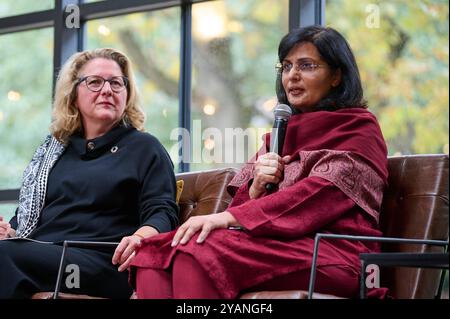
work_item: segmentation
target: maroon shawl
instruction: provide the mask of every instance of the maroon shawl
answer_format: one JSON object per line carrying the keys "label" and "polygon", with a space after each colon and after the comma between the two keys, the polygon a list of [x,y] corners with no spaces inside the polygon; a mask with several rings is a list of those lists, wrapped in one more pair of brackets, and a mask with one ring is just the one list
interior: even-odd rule
{"label": "maroon shawl", "polygon": [[[292,185],[303,178],[315,176],[325,179],[333,183],[343,192],[378,222],[383,192],[387,182],[387,149],[378,123],[373,113],[361,108],[349,108],[332,112],[326,111],[320,111],[293,115],[288,124],[282,156],[291,155],[292,159],[285,167],[283,180],[278,184],[279,190]],[[253,178],[254,161],[262,154],[266,153],[270,144],[270,133],[264,136],[265,143],[258,153],[235,177],[228,186],[228,191],[234,196],[238,188],[247,183]]]}

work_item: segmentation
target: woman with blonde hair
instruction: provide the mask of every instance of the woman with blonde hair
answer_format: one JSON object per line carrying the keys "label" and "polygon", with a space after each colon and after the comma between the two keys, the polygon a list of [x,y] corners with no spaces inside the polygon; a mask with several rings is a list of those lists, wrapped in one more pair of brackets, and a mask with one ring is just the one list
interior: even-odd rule
{"label": "woman with blonde hair", "polygon": [[83,248],[71,248],[67,256],[67,264],[73,264],[79,267],[79,285],[66,287],[63,280],[62,291],[114,298],[130,297],[131,290],[127,282],[126,269],[142,239],[174,229],[178,223],[178,212],[175,200],[176,186],[172,162],[164,148],[154,136],[144,132],[145,115],[139,105],[135,82],[129,59],[123,54],[114,49],[104,48],[76,53],[67,61],[60,71],[56,85],[50,134],[36,152],[24,173],[18,207],[15,215],[8,224],[0,216],[0,298],[28,298],[35,292],[53,290],[55,283],[64,240],[120,242],[114,252]]}

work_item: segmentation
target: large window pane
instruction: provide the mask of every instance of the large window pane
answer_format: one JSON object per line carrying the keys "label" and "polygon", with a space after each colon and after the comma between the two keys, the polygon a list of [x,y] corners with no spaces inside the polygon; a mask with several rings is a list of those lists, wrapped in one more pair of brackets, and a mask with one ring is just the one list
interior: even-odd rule
{"label": "large window pane", "polygon": [[192,117],[193,121],[192,144],[193,152],[191,169],[193,170],[225,166],[240,166],[253,155],[261,143],[261,136],[273,123],[272,110],[276,103],[275,84],[276,73],[274,67],[277,60],[278,44],[281,38],[288,30],[288,0],[249,0],[244,2],[239,0],[223,0],[193,4],[193,68]]}
{"label": "large window pane", "polygon": [[180,8],[171,8],[145,13],[140,13],[105,19],[94,20],[87,23],[87,49],[102,47],[112,47],[122,51],[131,59],[135,73],[143,107],[147,115],[146,129],[158,138],[170,153],[175,164],[178,160],[178,150],[176,146],[176,135],[173,141],[170,137],[172,131],[176,132],[178,125],[178,98],[180,31]]}
{"label": "large window pane", "polygon": [[48,132],[51,116],[51,103],[53,60],[53,29],[49,28],[39,30],[16,33],[0,36],[0,56],[6,57],[0,60],[1,79],[0,88],[0,189],[15,188],[20,187],[23,170],[29,162],[36,148],[43,140]]}
{"label": "large window pane", "polygon": [[37,1],[27,0],[0,0],[0,18],[10,16],[28,13],[38,11],[46,10],[54,8],[54,0],[41,0]]}
{"label": "large window pane", "polygon": [[449,143],[448,131],[449,127],[449,64],[449,10],[448,1],[438,0],[407,0],[385,1],[361,0],[330,0],[326,5],[327,24],[339,30],[346,36],[354,50],[359,65],[369,107],[379,118],[384,135],[387,140],[390,155],[397,154],[430,153],[448,153]]}

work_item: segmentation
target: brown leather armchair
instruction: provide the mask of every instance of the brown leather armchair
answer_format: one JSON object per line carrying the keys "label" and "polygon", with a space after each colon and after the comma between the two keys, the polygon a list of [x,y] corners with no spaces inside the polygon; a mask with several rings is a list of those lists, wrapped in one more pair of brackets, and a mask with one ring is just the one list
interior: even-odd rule
{"label": "brown leather armchair", "polygon": [[[385,237],[406,239],[427,240],[446,242],[446,245],[435,245],[413,244],[401,242],[387,242],[382,244],[382,251],[387,258],[390,253],[396,252],[409,257],[427,257],[436,255],[424,255],[428,253],[441,253],[440,259],[446,259],[446,264],[435,268],[448,268],[448,250],[444,254],[444,248],[448,249],[449,219],[449,155],[413,155],[388,158],[389,172],[388,186],[384,195],[380,220],[380,226]],[[405,299],[434,298],[439,297],[445,273],[439,269],[417,268],[407,267],[393,267],[381,268],[381,286],[389,288],[391,295],[396,298]],[[297,291],[269,292],[258,292],[245,294],[242,298],[297,298],[304,299],[308,298],[308,291]],[[333,296],[320,294],[309,292],[311,298],[336,298]],[[402,259],[397,264],[402,265]]]}
{"label": "brown leather armchair", "polygon": [[[439,240],[448,242],[449,223],[449,182],[448,178],[449,162],[449,155],[415,155],[389,158],[389,185],[384,196],[381,217],[381,227],[384,235],[390,237]],[[231,200],[225,188],[238,170],[229,168],[206,171],[183,173],[177,175],[177,179],[183,179],[185,184],[179,203],[182,222],[191,216],[215,213],[225,210]],[[441,269],[403,268],[389,268],[381,270],[381,286],[389,288],[393,297],[400,298],[434,298],[443,277]],[[442,247],[423,245],[415,245],[399,243],[386,243],[382,247],[383,252],[398,252],[420,254],[427,252],[443,252]],[[294,291],[271,291],[246,293],[240,298],[249,299],[264,298],[303,299],[308,298],[308,292],[303,290]],[[47,299],[52,297],[52,292],[35,294],[32,298],[39,299]],[[339,297],[311,292],[310,297],[319,299]],[[93,298],[88,296],[79,296],[67,294],[60,294],[60,298]]]}
{"label": "brown leather armchair", "polygon": [[[380,225],[384,235],[392,237],[443,240],[448,242],[449,234],[449,155],[415,155],[411,156],[394,157],[389,159],[389,187],[384,194]],[[442,271],[429,269],[395,268],[388,268],[381,276],[385,286],[389,287],[393,295],[398,298],[414,299],[423,298],[433,298],[440,284],[439,279]],[[382,249],[387,252],[415,252],[419,253],[432,252],[443,252],[440,248],[435,246],[421,245],[391,244],[393,245],[385,245]]]}

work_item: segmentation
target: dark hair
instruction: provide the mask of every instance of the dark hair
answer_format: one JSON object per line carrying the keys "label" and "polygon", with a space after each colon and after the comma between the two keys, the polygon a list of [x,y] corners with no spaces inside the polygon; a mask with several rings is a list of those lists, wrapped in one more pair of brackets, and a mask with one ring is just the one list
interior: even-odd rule
{"label": "dark hair", "polygon": [[[278,52],[279,62],[283,62],[285,58],[294,47],[300,43],[305,42],[310,42],[316,47],[323,60],[333,69],[340,69],[342,74],[340,84],[335,88],[315,106],[316,109],[325,110],[333,110],[354,107],[367,108],[366,102],[363,98],[363,91],[359,72],[354,55],[348,43],[340,33],[331,28],[314,25],[293,30],[283,37],[279,45]],[[276,91],[279,103],[289,104],[286,93],[283,87],[281,79],[281,70],[278,71],[276,82]]]}

